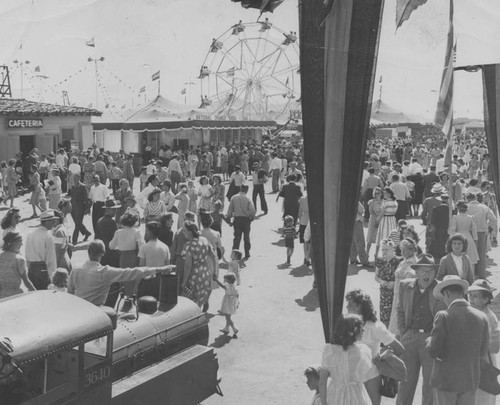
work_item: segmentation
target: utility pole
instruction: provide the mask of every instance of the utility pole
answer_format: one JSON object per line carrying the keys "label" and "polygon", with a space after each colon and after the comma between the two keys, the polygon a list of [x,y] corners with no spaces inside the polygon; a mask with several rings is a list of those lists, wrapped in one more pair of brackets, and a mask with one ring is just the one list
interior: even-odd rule
{"label": "utility pole", "polygon": [[95,72],[96,88],[95,92],[96,96],[96,109],[98,109],[98,71],[97,62],[102,62],[106,59],[105,58],[101,56],[100,58],[93,58],[89,57],[88,60],[88,62],[94,62],[95,66]]}
{"label": "utility pole", "polygon": [[30,61],[28,60],[19,62],[17,59],[12,62],[20,65],[21,79],[21,100],[23,97],[23,68],[24,64],[30,64]]}

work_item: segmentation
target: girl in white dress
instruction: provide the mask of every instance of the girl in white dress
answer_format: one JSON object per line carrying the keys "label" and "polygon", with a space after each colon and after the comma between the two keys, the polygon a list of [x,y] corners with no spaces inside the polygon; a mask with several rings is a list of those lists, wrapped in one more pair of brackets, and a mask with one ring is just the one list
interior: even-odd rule
{"label": "girl in white dress", "polygon": [[[372,358],[370,348],[362,343],[356,343],[362,338],[363,330],[363,321],[359,315],[349,314],[339,316],[335,326],[332,344],[326,344],[323,353],[319,390],[322,405],[370,405],[370,399],[363,383],[366,379],[367,374],[372,366]],[[330,380],[327,386],[328,376]]]}
{"label": "girl in white dress", "polygon": [[229,333],[230,326],[233,330],[234,335],[237,335],[238,331],[235,327],[233,322],[231,316],[235,314],[239,305],[239,293],[237,288],[235,284],[236,280],[236,276],[232,273],[229,273],[224,276],[224,283],[220,283],[220,282],[217,278],[216,274],[213,275],[213,279],[219,286],[225,290],[225,294],[222,303],[220,312],[225,316],[226,320],[226,326],[221,330],[225,335]]}

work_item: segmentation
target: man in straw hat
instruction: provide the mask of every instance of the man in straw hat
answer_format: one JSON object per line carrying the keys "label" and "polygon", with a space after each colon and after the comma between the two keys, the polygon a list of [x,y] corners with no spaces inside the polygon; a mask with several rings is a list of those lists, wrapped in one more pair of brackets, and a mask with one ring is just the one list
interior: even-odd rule
{"label": "man in straw hat", "polygon": [[429,250],[432,238],[432,229],[431,222],[432,212],[435,207],[441,205],[441,201],[440,197],[443,191],[443,185],[437,183],[432,186],[431,193],[432,195],[424,200],[422,207],[423,208],[421,216],[423,223],[426,227],[426,250]]}
{"label": "man in straw hat", "polygon": [[433,405],[430,379],[433,361],[426,349],[426,341],[432,330],[434,317],[437,312],[446,308],[442,301],[436,299],[433,294],[433,290],[437,283],[435,276],[438,265],[436,265],[433,256],[424,254],[420,256],[416,263],[411,266],[415,271],[416,279],[406,279],[401,281],[399,288],[399,302],[397,308],[397,323],[398,331],[397,336],[405,348],[405,352],[401,357],[407,368],[407,382],[400,382],[397,400],[398,405],[412,404],[421,368],[423,377],[422,388],[422,405]]}
{"label": "man in straw hat", "polygon": [[468,282],[455,275],[447,275],[439,284],[434,287],[433,294],[435,298],[444,301],[448,308],[437,313],[431,336],[428,340],[428,350],[430,355],[434,360],[431,379],[433,388],[434,404],[475,404],[475,392],[479,387],[480,367],[481,358],[486,360],[489,340],[488,323],[486,315],[480,311],[470,306],[464,298],[469,286]]}
{"label": "man in straw hat", "polygon": [[26,237],[26,259],[28,263],[28,276],[37,290],[46,289],[50,283],[51,278],[56,270],[57,266],[55,247],[53,237],[51,231],[59,222],[59,218],[56,217],[53,210],[48,210],[41,213],[40,218],[40,226],[32,230]]}

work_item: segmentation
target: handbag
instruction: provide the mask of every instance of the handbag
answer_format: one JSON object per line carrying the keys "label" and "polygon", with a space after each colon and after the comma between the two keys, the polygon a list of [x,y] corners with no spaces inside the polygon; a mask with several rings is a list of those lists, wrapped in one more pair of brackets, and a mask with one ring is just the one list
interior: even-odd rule
{"label": "handbag", "polygon": [[396,380],[397,381],[407,381],[407,371],[405,363],[397,356],[390,350],[384,350],[380,355],[373,359],[373,362],[377,367],[381,376]]}
{"label": "handbag", "polygon": [[500,370],[493,365],[491,359],[491,355],[488,351],[489,362],[481,362],[480,377],[479,388],[484,391],[490,394],[495,395],[500,395],[500,385],[498,382],[498,375],[500,374]]}
{"label": "handbag", "polygon": [[391,398],[395,398],[398,392],[398,383],[395,379],[381,375],[381,382],[379,391],[380,395],[386,397]]}

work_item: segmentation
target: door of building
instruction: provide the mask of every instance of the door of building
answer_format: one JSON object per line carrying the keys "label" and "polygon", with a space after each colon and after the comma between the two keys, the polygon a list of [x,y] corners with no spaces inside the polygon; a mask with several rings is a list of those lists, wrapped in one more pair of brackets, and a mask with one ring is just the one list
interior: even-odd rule
{"label": "door of building", "polygon": [[20,151],[22,154],[23,158],[27,157],[31,151],[35,146],[35,135],[23,135],[21,136],[20,137]]}

